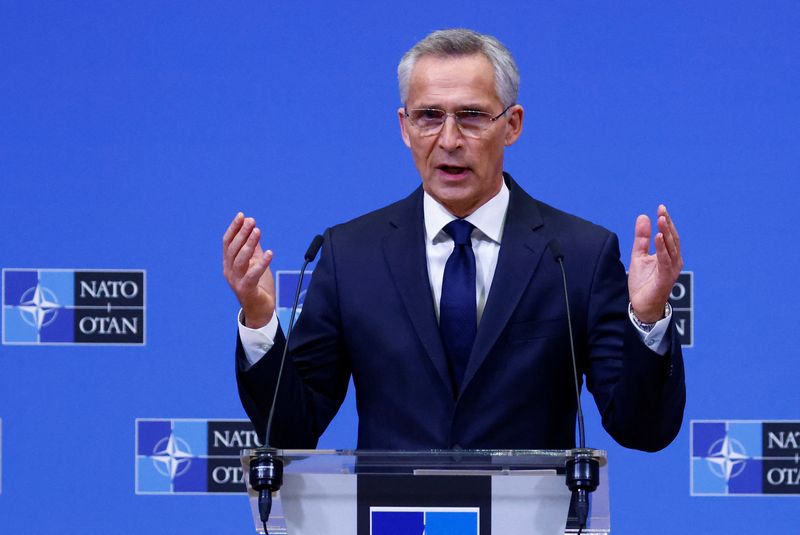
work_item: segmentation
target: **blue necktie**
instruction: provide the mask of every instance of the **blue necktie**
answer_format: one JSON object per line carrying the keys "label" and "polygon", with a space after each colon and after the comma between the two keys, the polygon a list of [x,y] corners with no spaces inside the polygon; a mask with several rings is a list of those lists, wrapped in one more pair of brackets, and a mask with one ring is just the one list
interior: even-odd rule
{"label": "blue necktie", "polygon": [[470,223],[461,219],[456,219],[445,226],[443,230],[454,239],[455,246],[445,265],[440,305],[440,331],[448,359],[455,392],[459,391],[477,330],[476,279],[476,263],[471,241],[471,233],[475,227]]}

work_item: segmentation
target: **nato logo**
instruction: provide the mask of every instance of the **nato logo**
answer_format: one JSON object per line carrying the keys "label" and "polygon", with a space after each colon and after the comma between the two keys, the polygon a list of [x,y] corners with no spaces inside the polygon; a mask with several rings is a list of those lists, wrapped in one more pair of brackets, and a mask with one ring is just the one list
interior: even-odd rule
{"label": "nato logo", "polygon": [[[288,326],[300,276],[300,271],[276,271],[276,292],[277,310],[279,322],[284,326]],[[301,312],[305,297],[310,283],[312,271],[306,271],[301,289],[298,305],[297,313],[298,317]]]}
{"label": "nato logo", "polygon": [[682,347],[693,347],[693,327],[694,321],[693,310],[694,304],[693,281],[693,272],[689,271],[685,271],[680,274],[671,291],[669,301],[673,311],[673,321],[677,331]]}
{"label": "nato logo", "polygon": [[45,269],[2,269],[3,314],[2,319],[2,343],[9,345],[118,344],[145,345],[145,272],[141,270],[134,271]]}
{"label": "nato logo", "polygon": [[691,496],[747,496],[770,495],[800,495],[800,422],[774,421],[731,420],[727,421],[691,421]]}
{"label": "nato logo", "polygon": [[221,493],[247,493],[240,461],[240,450],[261,447],[250,421],[243,420],[164,419],[136,419],[135,424],[135,494],[198,494]]}
{"label": "nato logo", "polygon": [[479,535],[479,509],[468,507],[370,507],[370,535]]}

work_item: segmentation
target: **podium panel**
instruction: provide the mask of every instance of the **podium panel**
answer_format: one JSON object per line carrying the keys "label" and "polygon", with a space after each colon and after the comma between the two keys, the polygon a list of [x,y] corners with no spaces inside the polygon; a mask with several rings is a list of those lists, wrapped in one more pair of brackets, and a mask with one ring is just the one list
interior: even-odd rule
{"label": "podium panel", "polygon": [[[284,463],[283,487],[274,496],[273,509],[267,528],[271,535],[306,535],[323,533],[327,535],[394,535],[417,534],[433,535],[457,533],[461,535],[557,535],[577,533],[577,526],[572,526],[571,494],[565,483],[565,462],[572,457],[571,451],[515,450],[476,450],[404,452],[336,450],[277,450]],[[610,533],[607,456],[604,451],[592,450],[591,454],[600,461],[600,486],[592,495],[592,506],[588,523],[582,533],[598,535]],[[249,485],[250,458],[260,450],[243,450],[241,456],[256,533],[264,533],[258,512],[258,494]]]}

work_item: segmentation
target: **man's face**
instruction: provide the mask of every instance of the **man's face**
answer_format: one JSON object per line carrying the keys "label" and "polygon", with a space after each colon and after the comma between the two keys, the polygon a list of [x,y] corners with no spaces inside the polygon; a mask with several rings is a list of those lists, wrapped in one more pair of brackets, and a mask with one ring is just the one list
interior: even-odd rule
{"label": "man's face", "polygon": [[[501,187],[503,166],[504,148],[514,143],[521,133],[523,110],[521,106],[514,105],[477,138],[465,137],[459,129],[453,116],[449,116],[437,135],[424,136],[407,120],[403,107],[398,110],[403,141],[410,148],[417,168],[422,178],[424,190],[456,216],[465,217],[496,195]],[[424,56],[417,61],[411,73],[406,109],[431,108],[444,110],[450,113],[462,110],[473,110],[487,112],[494,116],[500,113],[504,107],[496,92],[494,74],[490,61],[482,53],[470,56],[447,58]]]}

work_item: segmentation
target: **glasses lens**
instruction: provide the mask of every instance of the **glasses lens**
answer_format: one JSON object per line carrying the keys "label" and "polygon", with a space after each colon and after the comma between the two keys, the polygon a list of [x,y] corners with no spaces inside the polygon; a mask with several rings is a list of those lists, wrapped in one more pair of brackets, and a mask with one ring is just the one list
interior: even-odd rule
{"label": "glasses lens", "polygon": [[446,116],[445,112],[443,110],[431,109],[413,109],[408,111],[409,118],[414,126],[422,130],[434,130],[440,127],[443,123]]}
{"label": "glasses lens", "polygon": [[484,112],[472,110],[455,111],[457,121],[463,132],[478,134],[485,130],[491,123],[491,115]]}

